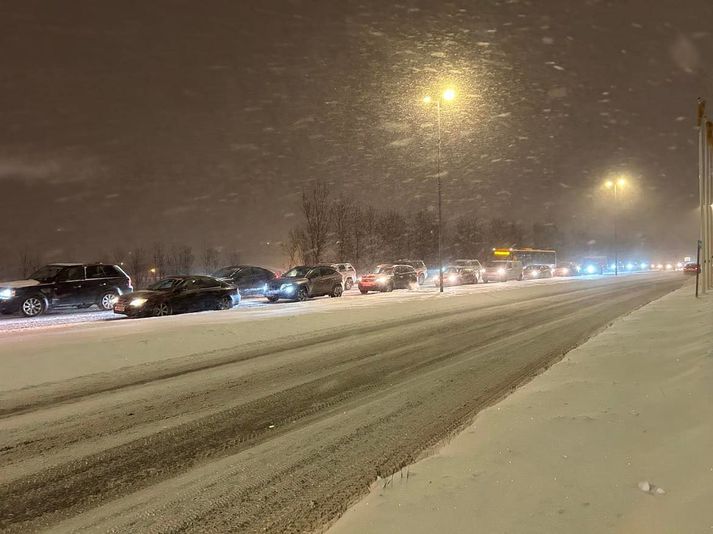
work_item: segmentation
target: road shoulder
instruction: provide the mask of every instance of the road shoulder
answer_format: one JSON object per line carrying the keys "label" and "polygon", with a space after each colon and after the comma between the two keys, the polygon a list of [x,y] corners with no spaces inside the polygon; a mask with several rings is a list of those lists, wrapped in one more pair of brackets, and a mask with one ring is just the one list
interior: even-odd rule
{"label": "road shoulder", "polygon": [[480,413],[471,425],[435,454],[391,478],[377,481],[369,495],[354,506],[330,529],[330,533],[533,532],[709,532],[713,527],[713,461],[710,456],[713,440],[713,296],[695,301],[689,285],[615,322],[611,327],[568,354],[562,361],[500,403]]}

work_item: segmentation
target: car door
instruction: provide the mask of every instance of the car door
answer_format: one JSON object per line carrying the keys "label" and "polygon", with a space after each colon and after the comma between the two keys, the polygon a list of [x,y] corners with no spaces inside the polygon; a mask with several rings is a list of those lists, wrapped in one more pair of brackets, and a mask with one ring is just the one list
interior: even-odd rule
{"label": "car door", "polygon": [[341,274],[333,268],[329,267],[320,267],[319,285],[320,289],[318,294],[323,295],[329,294],[334,286],[336,282],[341,283]]}
{"label": "car door", "polygon": [[170,303],[174,312],[189,312],[201,310],[203,296],[195,278],[186,278],[176,289]]}
{"label": "car door", "polygon": [[85,285],[86,295],[88,299],[85,304],[97,303],[105,291],[110,288],[110,280],[102,265],[88,265],[85,269],[86,276]]}
{"label": "car door", "polygon": [[256,281],[255,283],[256,274],[254,269],[250,267],[242,267],[238,273],[235,281],[242,296],[254,295],[255,290]]}
{"label": "car door", "polygon": [[413,269],[403,266],[397,266],[394,270],[394,284],[396,288],[404,288],[408,286],[409,278],[409,273]]}
{"label": "car door", "polygon": [[83,304],[86,297],[85,278],[85,273],[84,266],[68,266],[60,271],[57,275],[54,290],[53,301],[53,305],[66,306]]}

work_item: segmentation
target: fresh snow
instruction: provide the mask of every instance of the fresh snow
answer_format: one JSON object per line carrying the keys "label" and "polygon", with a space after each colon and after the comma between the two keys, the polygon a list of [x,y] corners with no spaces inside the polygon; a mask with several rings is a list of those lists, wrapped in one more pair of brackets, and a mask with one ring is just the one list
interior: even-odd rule
{"label": "fresh snow", "polygon": [[498,404],[480,413],[472,424],[437,453],[374,485],[370,494],[352,508],[330,529],[330,534],[368,533],[593,533],[610,532],[632,533],[713,532],[713,377],[713,297],[695,300],[691,284],[615,322],[611,327],[570,353],[560,362]]}

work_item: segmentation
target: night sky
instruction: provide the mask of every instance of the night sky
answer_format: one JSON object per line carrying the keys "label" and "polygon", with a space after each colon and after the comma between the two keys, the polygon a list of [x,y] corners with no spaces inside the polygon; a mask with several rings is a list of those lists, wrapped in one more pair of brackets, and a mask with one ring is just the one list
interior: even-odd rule
{"label": "night sky", "polygon": [[0,1],[0,185],[2,190],[0,252],[6,259],[26,245],[45,251],[48,260],[92,259],[118,247],[150,246],[157,241],[242,250],[245,260],[270,262],[279,252],[276,245],[298,218],[300,189],[314,179],[328,182],[336,193],[383,207],[428,208],[435,204],[435,114],[419,102],[422,96],[453,84],[459,97],[444,109],[444,206],[448,219],[470,211],[484,217],[505,216],[528,225],[535,220],[586,233],[599,243],[609,235],[611,203],[599,186],[610,173],[627,172],[631,186],[622,194],[622,231],[652,253],[691,254],[697,237],[695,208],[697,203],[696,97],[706,95],[713,100],[713,2],[706,0],[383,1],[252,1],[74,0],[70,2]]}

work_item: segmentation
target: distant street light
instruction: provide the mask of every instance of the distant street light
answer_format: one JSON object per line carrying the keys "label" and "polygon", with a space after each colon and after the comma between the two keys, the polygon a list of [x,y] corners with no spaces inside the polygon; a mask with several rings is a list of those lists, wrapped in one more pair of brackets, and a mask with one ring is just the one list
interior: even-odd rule
{"label": "distant street light", "polygon": [[626,185],[626,181],[622,176],[615,180],[607,180],[604,185],[608,189],[613,190],[614,200],[613,232],[613,240],[615,256],[615,276],[618,276],[618,254],[617,231],[618,198],[618,189]]}
{"label": "distant street light", "polygon": [[[443,102],[449,102],[455,99],[456,95],[455,90],[447,87],[439,97],[435,99],[437,115],[437,191],[438,199],[437,203],[438,223],[438,253],[439,275],[439,291],[443,293],[443,269],[442,246],[442,197],[441,174],[441,139],[442,135],[441,130],[441,107]],[[426,105],[431,104],[434,99],[429,95],[425,95],[421,101]]]}

